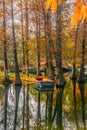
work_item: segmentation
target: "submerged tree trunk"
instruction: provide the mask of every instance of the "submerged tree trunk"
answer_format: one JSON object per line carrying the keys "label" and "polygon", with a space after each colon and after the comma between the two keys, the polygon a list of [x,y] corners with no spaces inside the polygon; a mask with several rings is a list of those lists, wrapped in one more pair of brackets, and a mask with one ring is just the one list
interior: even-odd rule
{"label": "submerged tree trunk", "polygon": [[64,86],[65,82],[64,76],[63,75],[62,62],[62,20],[61,16],[62,18],[61,14],[62,16],[61,11],[61,5],[59,5],[57,11],[57,20],[56,25],[57,31],[57,35],[56,48],[55,56],[56,64],[56,85],[59,86]]}
{"label": "submerged tree trunk", "polygon": [[4,51],[4,65],[5,69],[4,73],[5,71],[4,76],[4,81],[9,81],[8,72],[8,64],[7,51],[7,45],[6,32],[6,13],[5,0],[3,0],[3,37]]}
{"label": "submerged tree trunk", "polygon": [[13,6],[13,0],[11,0],[11,6],[12,20],[12,29],[13,43],[14,54],[15,68],[15,84],[17,85],[21,85],[22,83],[20,79],[19,68],[17,54],[16,41],[15,34],[14,23],[14,19]]}
{"label": "submerged tree trunk", "polygon": [[22,72],[25,73],[25,50],[24,37],[24,31],[23,27],[24,29],[23,24],[24,24],[23,17],[23,1],[21,0],[21,35],[22,43],[23,55],[23,63]]}
{"label": "submerged tree trunk", "polygon": [[84,63],[85,55],[85,51],[86,37],[86,21],[85,19],[83,26],[84,31],[83,36],[82,47],[82,51],[81,64],[80,72],[78,80],[78,82],[85,82],[85,78],[84,69]]}
{"label": "submerged tree trunk", "polygon": [[29,33],[28,20],[28,0],[26,0],[25,3],[25,20],[26,18],[25,25],[25,36],[26,34],[25,38],[26,36],[25,41],[26,39],[25,44],[25,49],[26,63],[26,73],[28,77],[29,75],[29,48],[28,44],[29,38]]}
{"label": "submerged tree trunk", "polygon": [[77,78],[76,75],[76,48],[78,35],[78,32],[79,24],[76,30],[75,36],[75,40],[74,49],[73,62],[73,66],[72,75],[72,79],[76,79]]}

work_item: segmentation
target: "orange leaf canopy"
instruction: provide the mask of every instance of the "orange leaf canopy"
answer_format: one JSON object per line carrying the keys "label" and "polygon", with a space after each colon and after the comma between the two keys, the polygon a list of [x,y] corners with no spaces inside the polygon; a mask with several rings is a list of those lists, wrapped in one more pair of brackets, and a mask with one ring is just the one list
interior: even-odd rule
{"label": "orange leaf canopy", "polygon": [[48,10],[51,6],[52,12],[55,12],[57,10],[58,6],[62,1],[63,0],[47,0],[45,4],[46,4],[46,10]]}
{"label": "orange leaf canopy", "polygon": [[73,14],[72,18],[71,19],[71,25],[76,26],[77,26],[80,21],[84,21],[84,19],[87,19],[87,3],[86,3],[82,0],[77,0],[76,6],[74,11]]}

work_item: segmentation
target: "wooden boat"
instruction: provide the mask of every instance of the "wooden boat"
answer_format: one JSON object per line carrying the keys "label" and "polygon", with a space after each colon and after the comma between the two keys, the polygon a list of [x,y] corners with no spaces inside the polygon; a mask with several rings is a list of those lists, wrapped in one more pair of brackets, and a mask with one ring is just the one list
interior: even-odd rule
{"label": "wooden boat", "polygon": [[42,80],[43,81],[36,80],[36,88],[39,90],[43,90],[41,91],[45,90],[52,91],[54,90],[54,81],[50,80],[44,80],[46,81]]}

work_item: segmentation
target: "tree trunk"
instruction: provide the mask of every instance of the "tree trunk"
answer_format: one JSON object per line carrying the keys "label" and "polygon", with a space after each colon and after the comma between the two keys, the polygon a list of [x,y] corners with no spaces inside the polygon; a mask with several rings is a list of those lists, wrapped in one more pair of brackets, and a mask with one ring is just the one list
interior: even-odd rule
{"label": "tree trunk", "polygon": [[15,34],[14,23],[14,19],[13,6],[13,0],[11,0],[11,6],[12,20],[12,29],[13,43],[14,54],[15,68],[15,85],[21,85],[22,83],[20,79],[19,68],[17,56],[17,52],[16,43]]}
{"label": "tree trunk", "polygon": [[9,81],[8,72],[8,64],[7,51],[7,46],[6,33],[6,15],[5,17],[6,13],[5,0],[3,0],[3,37],[4,51],[4,62],[5,72],[4,77],[4,81]]}
{"label": "tree trunk", "polygon": [[47,13],[43,7],[43,11],[44,21],[44,30],[45,34],[44,35],[45,39],[45,43],[46,55],[45,53],[46,57],[45,55],[46,59],[45,57],[46,61],[46,66],[45,70],[46,68],[45,72],[45,76],[47,76],[48,64],[48,45],[47,32]]}
{"label": "tree trunk", "polygon": [[28,77],[29,75],[29,50],[28,45],[29,37],[29,33],[28,20],[28,0],[26,0],[25,3],[25,20],[26,18],[25,25],[26,23],[25,28],[25,33],[26,37],[25,40],[26,38],[25,44],[26,42],[25,46],[25,50],[26,62],[26,73]]}
{"label": "tree trunk", "polygon": [[37,47],[37,65],[38,63],[37,70],[37,74],[38,76],[41,75],[40,68],[40,14],[36,13],[36,33]]}
{"label": "tree trunk", "polygon": [[56,65],[56,85],[59,86],[64,86],[65,84],[65,80],[63,75],[62,62],[62,23],[61,14],[62,16],[61,11],[61,5],[59,5],[57,11],[57,19],[56,23],[57,33],[56,49],[55,55]]}
{"label": "tree trunk", "polygon": [[85,78],[84,69],[84,62],[85,54],[85,50],[86,36],[86,21],[85,19],[83,26],[84,31],[83,36],[82,47],[82,51],[81,64],[80,72],[78,80],[78,82],[85,82]]}
{"label": "tree trunk", "polygon": [[24,29],[22,28],[24,28],[23,24],[24,26],[23,15],[23,4],[22,0],[21,1],[21,37],[22,41],[23,53],[23,63],[22,72],[25,73],[25,50],[24,37]]}
{"label": "tree trunk", "polygon": [[48,11],[47,16],[47,34],[48,42],[47,46],[48,44],[47,48],[48,50],[47,51],[48,55],[47,53],[48,57],[47,55],[48,65],[48,69],[47,67],[48,71],[47,69],[48,77],[48,78],[53,79],[54,79],[54,74],[53,61],[53,44],[51,36],[51,17]]}
{"label": "tree trunk", "polygon": [[76,74],[76,50],[77,42],[78,34],[79,24],[76,30],[75,36],[75,40],[74,49],[73,62],[73,66],[72,75],[72,79],[77,79]]}

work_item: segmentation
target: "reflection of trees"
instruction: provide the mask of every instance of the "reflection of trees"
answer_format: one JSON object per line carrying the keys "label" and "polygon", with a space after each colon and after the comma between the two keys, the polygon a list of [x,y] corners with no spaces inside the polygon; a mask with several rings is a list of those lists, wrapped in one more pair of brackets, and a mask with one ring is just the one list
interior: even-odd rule
{"label": "reflection of trees", "polygon": [[42,128],[43,129],[42,127],[45,127],[45,130],[48,126],[49,130],[51,130],[52,114],[52,105],[53,97],[53,93],[46,93],[46,105],[45,118],[45,126],[42,126],[41,123],[41,113],[42,115],[41,110],[41,105],[40,107],[41,103],[41,92],[38,92],[38,106],[37,119],[37,130]]}
{"label": "reflection of trees", "polygon": [[14,124],[14,130],[16,130],[17,120],[18,107],[19,102],[20,92],[22,86],[15,86],[15,96],[16,100],[15,105],[15,111]]}
{"label": "reflection of trees", "polygon": [[24,130],[24,126],[25,116],[25,85],[23,85],[23,130]]}
{"label": "reflection of trees", "polygon": [[52,110],[53,97],[53,93],[48,93],[47,96],[47,113],[48,111],[47,116],[47,120],[48,118],[47,123],[50,130],[52,126],[52,112],[53,108]]}
{"label": "reflection of trees", "polygon": [[[30,119],[29,115],[30,117],[29,112],[29,85],[27,84],[28,85],[23,85],[23,103],[22,116],[23,127],[21,128],[24,130],[25,128],[26,125],[26,130],[29,130],[29,117]],[[16,130],[17,120],[18,107],[20,94],[21,87],[19,86],[15,86],[15,96],[16,100],[15,105],[15,112],[14,125],[14,130]]]}
{"label": "reflection of trees", "polygon": [[79,129],[78,122],[77,114],[76,101],[76,80],[72,80],[73,88],[74,101],[74,108],[75,114],[75,118],[77,129]]}
{"label": "reflection of trees", "polygon": [[52,122],[53,122],[55,118],[56,116],[56,120],[57,128],[59,130],[63,130],[62,119],[62,97],[64,88],[63,87],[57,90],[56,101],[55,107],[53,115]]}
{"label": "reflection of trees", "polygon": [[[48,129],[48,130],[52,130],[53,129],[53,125],[54,119],[56,119],[56,123],[57,127],[58,130],[63,130],[62,121],[62,96],[64,88],[59,88],[61,89],[58,89],[56,97],[56,103],[54,109],[53,108],[53,93],[48,93],[50,92],[46,93],[46,104],[45,119],[45,130]],[[41,124],[41,119],[40,104],[40,99],[41,95],[40,94],[42,93],[38,92],[38,122],[37,129],[41,128],[39,129],[41,129],[42,125]]]}
{"label": "reflection of trees", "polygon": [[9,85],[7,83],[5,86],[5,98],[4,111],[4,122],[5,120],[4,125],[4,130],[8,129],[7,128],[7,112],[8,100],[8,95]]}
{"label": "reflection of trees", "polygon": [[30,119],[29,115],[30,117],[29,112],[29,85],[27,83],[26,88],[26,130],[29,130],[29,117]]}
{"label": "reflection of trees", "polygon": [[[82,118],[84,126],[84,130],[85,130],[85,105],[84,92],[84,83],[79,83],[78,86],[79,84],[79,88],[81,96],[82,108]],[[79,130],[78,120],[77,115],[77,109],[76,105],[77,107],[76,98],[76,81],[71,82],[73,83],[73,90],[74,100],[75,114],[75,119],[77,127],[77,130]]]}
{"label": "reflection of trees", "polygon": [[86,129],[85,116],[85,103],[84,90],[85,92],[84,87],[84,83],[79,83],[79,88],[81,96],[82,106],[82,118],[84,126],[84,130]]}
{"label": "reflection of trees", "polygon": [[39,129],[41,120],[40,111],[40,92],[38,92],[38,105],[37,118],[37,130]]}

